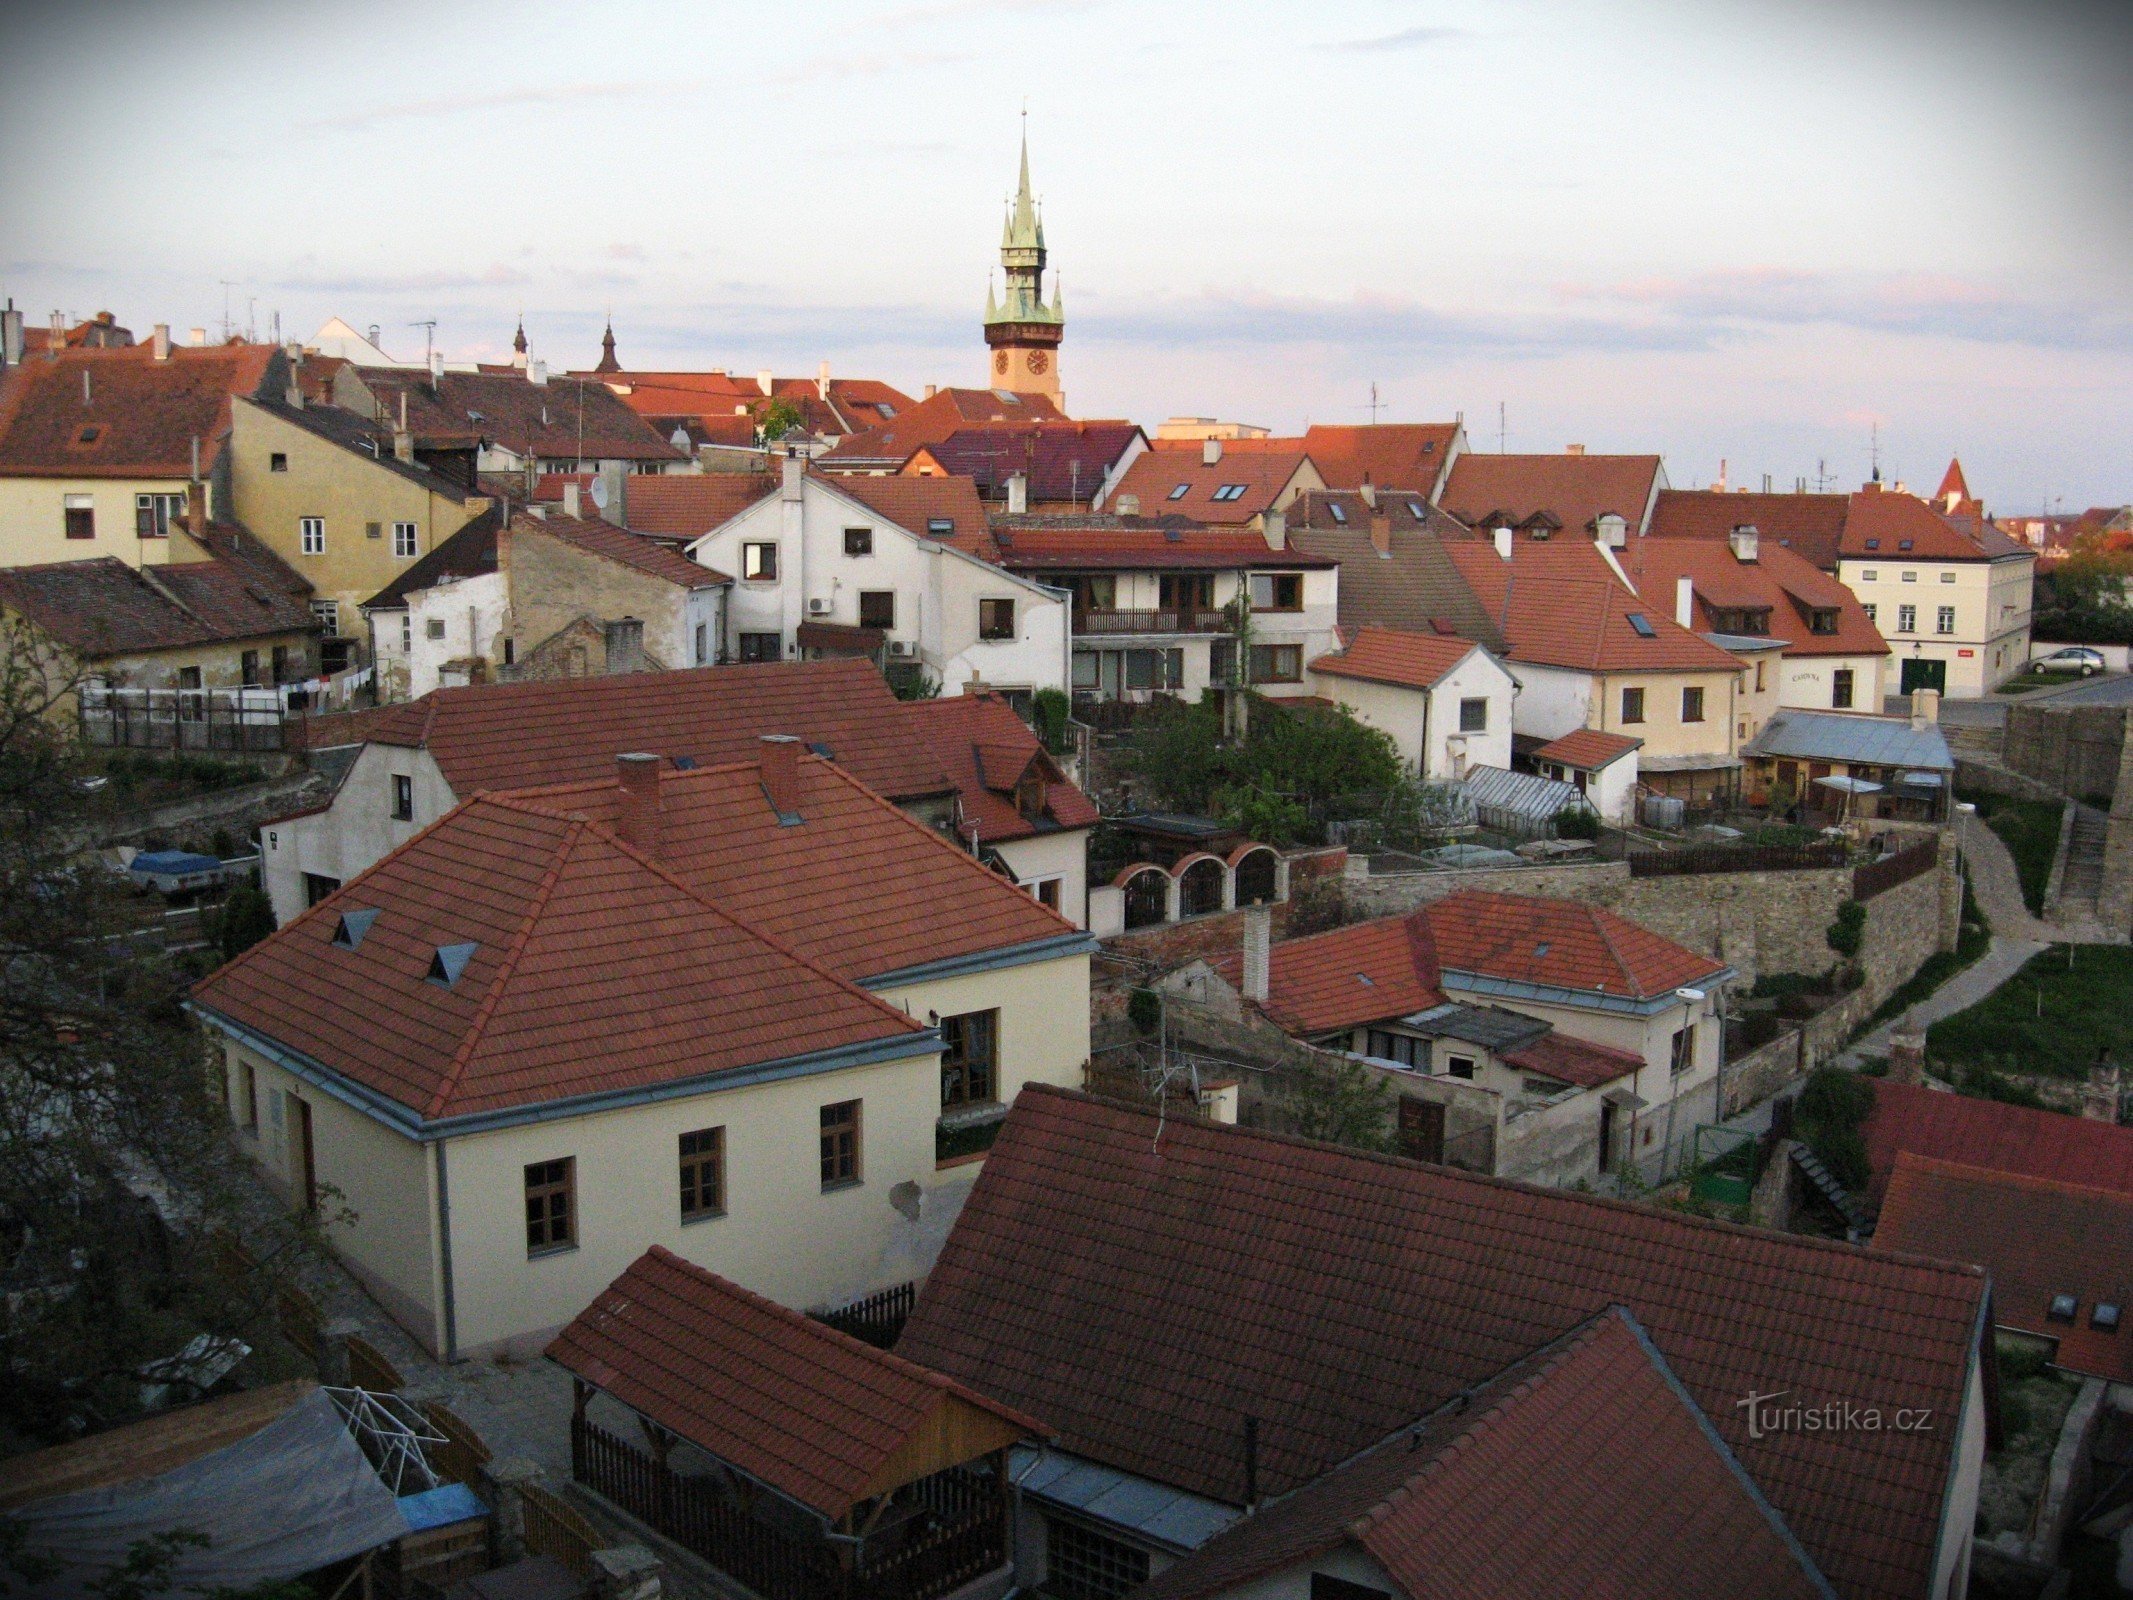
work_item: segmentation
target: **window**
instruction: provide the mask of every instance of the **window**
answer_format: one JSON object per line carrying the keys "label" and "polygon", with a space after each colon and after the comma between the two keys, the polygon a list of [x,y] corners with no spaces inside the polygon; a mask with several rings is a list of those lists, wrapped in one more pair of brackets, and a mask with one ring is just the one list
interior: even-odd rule
{"label": "window", "polygon": [[382,538],[383,530],[383,524],[377,521],[367,521],[365,525],[365,536],[367,540],[377,540]]}
{"label": "window", "polygon": [[1949,635],[1955,633],[1956,617],[1956,608],[1952,606],[1942,606],[1937,608],[1936,619],[1936,633],[1943,635]]}
{"label": "window", "polygon": [[780,635],[776,633],[751,633],[745,632],[738,635],[739,659],[743,662],[774,662],[781,659]]}
{"label": "window", "polygon": [[575,1247],[574,1158],[562,1158],[527,1164],[524,1169],[527,1243],[529,1257]]}
{"label": "window", "polygon": [[1880,542],[1878,538],[1869,538],[1864,541],[1865,547],[1869,550],[1878,550]]}
{"label": "window", "polygon": [[1241,500],[1247,491],[1248,485],[1236,483],[1227,483],[1218,487],[1209,499],[1216,502],[1228,503]]}
{"label": "window", "polygon": [[1626,619],[1634,632],[1639,636],[1645,638],[1657,638],[1656,630],[1644,613],[1628,613]]}
{"label": "window", "polygon": [[859,620],[861,626],[890,631],[895,625],[896,597],[894,591],[862,591],[859,596]]}
{"label": "window", "polygon": [[873,530],[869,527],[845,528],[843,534],[845,555],[849,557],[863,557],[873,555]]}
{"label": "window", "polygon": [[1015,604],[1013,599],[981,599],[979,603],[979,639],[995,641],[1012,640],[1016,637]]}
{"label": "window", "polygon": [[1254,611],[1298,611],[1302,609],[1302,574],[1267,574],[1255,573],[1250,576],[1250,604]]}
{"label": "window", "polygon": [[240,659],[240,674],[242,688],[260,688],[260,656],[257,649],[242,651]]}
{"label": "window", "polygon": [[1835,608],[1814,608],[1810,615],[1810,632],[1819,635],[1833,635],[1838,631],[1839,611]]}
{"label": "window", "polygon": [[1047,1578],[1043,1588],[1064,1600],[1114,1600],[1148,1581],[1149,1565],[1147,1553],[1074,1522],[1046,1517]]}
{"label": "window", "polygon": [[1910,633],[1916,631],[1916,623],[1917,609],[1915,605],[1901,605],[1898,611],[1898,633]]}
{"label": "window", "polygon": [[1056,877],[1034,881],[1030,887],[1034,898],[1042,905],[1056,912],[1061,909],[1061,879]]}
{"label": "window", "polygon": [[1877,620],[1878,609],[1875,604],[1867,603],[1861,607],[1870,624],[1875,624]]}
{"label": "window", "polygon": [[1944,584],[1954,584],[1957,580],[1957,574],[1951,571],[1946,571],[1939,574],[1939,581]]}
{"label": "window", "polygon": [[143,539],[168,538],[171,519],[182,512],[184,504],[183,496],[175,494],[140,493],[135,496],[136,536]]}
{"label": "window", "polygon": [[259,1124],[258,1096],[256,1069],[247,1061],[240,1060],[238,1066],[239,1111],[241,1127],[257,1135]]}
{"label": "window", "polygon": [[1486,731],[1488,724],[1488,703],[1485,697],[1469,697],[1461,699],[1459,707],[1459,731],[1469,733]]}
{"label": "window", "polygon": [[338,637],[339,633],[339,604],[334,601],[313,601],[310,608],[314,619],[328,636]]}
{"label": "window", "polygon": [[997,1071],[999,1012],[995,1009],[942,1018],[939,1025],[943,1040],[941,1104],[944,1108],[993,1102],[999,1096]]}
{"label": "window", "polygon": [[446,628],[444,620],[440,618],[426,619],[425,628],[425,638],[431,641],[442,641],[445,637]]}
{"label": "window", "polygon": [[301,554],[314,556],[323,554],[325,546],[325,520],[320,517],[301,517],[299,521],[300,543]]}
{"label": "window", "polygon": [[1700,722],[1704,720],[1704,704],[1705,692],[1703,688],[1691,686],[1683,689],[1681,695],[1681,719],[1685,722]]}
{"label": "window", "polygon": [[1173,502],[1181,500],[1190,492],[1190,484],[1182,482],[1176,485],[1169,493],[1166,498]]}
{"label": "window", "polygon": [[2047,1319],[2055,1322],[2070,1323],[2075,1321],[2078,1303],[2076,1296],[2070,1293],[2053,1294],[2047,1310]]}
{"label": "window", "polygon": [[1693,1066],[1695,1045],[1695,1025],[1691,1025],[1675,1032],[1672,1038],[1670,1056],[1670,1073],[1677,1078]]}
{"label": "window", "polygon": [[684,1133],[679,1136],[680,1215],[683,1222],[724,1214],[723,1164],[723,1127]]}
{"label": "window", "polygon": [[307,872],[302,875],[307,907],[317,905],[341,888],[341,879],[320,874]]}
{"label": "window", "polygon": [[1755,662],[1755,676],[1754,687],[1756,692],[1760,693],[1765,691],[1766,685],[1766,663],[1760,659]]}
{"label": "window", "polygon": [[1250,678],[1253,683],[1293,683],[1302,681],[1302,646],[1292,645],[1251,645],[1249,655]]}
{"label": "window", "polygon": [[1637,686],[1621,690],[1621,711],[1620,720],[1625,724],[1641,724],[1644,720],[1644,707],[1645,691]]}
{"label": "window", "polygon": [[1874,569],[1863,569],[1860,574],[1861,580],[1867,582],[1873,582],[1878,580],[1878,572]]}
{"label": "window", "polygon": [[1853,705],[1855,674],[1852,668],[1839,668],[1833,672],[1832,709],[1847,709]]}
{"label": "window", "polygon": [[[694,626],[693,641],[693,660],[695,665],[703,665],[708,663],[708,633],[706,624],[699,622]],[[506,663],[510,664],[510,655],[511,641],[506,640]]]}
{"label": "window", "polygon": [[746,580],[770,582],[778,578],[778,549],[774,542],[749,542],[742,545],[742,577]]}
{"label": "window", "polygon": [[955,521],[949,517],[933,517],[928,519],[927,530],[929,537],[938,538],[945,538],[953,536],[955,529]]}
{"label": "window", "polygon": [[1465,1080],[1472,1080],[1475,1076],[1475,1059],[1465,1056],[1448,1056],[1447,1061],[1447,1072],[1452,1077]]}
{"label": "window", "polygon": [[289,647],[285,645],[276,645],[271,647],[270,662],[273,684],[277,686],[289,681]]}
{"label": "window", "polygon": [[393,555],[397,558],[410,558],[417,555],[418,524],[411,521],[395,521],[392,528],[392,541]]}
{"label": "window", "polygon": [[85,494],[67,494],[63,499],[64,530],[66,538],[72,540],[86,540],[95,538],[94,507],[93,496]]}
{"label": "window", "polygon": [[403,655],[411,654],[412,644],[412,623],[411,616],[403,611],[401,618],[401,650]]}
{"label": "window", "polygon": [[271,452],[269,458],[269,471],[276,473],[286,473],[288,469],[288,458],[285,452]]}
{"label": "window", "polygon": [[[1899,551],[1908,551],[1912,549],[1914,541],[1910,539],[1899,539],[1898,544]],[[1909,578],[1907,574],[1907,582]]]}
{"label": "window", "polygon": [[1426,1070],[1428,1063],[1428,1041],[1382,1029],[1369,1029],[1367,1035],[1367,1054],[1373,1059],[1390,1062],[1415,1070]]}
{"label": "window", "polygon": [[1347,515],[1345,507],[1337,501],[1330,501],[1326,503],[1326,508],[1333,521],[1338,525],[1346,525]]}
{"label": "window", "polygon": [[412,778],[408,775],[394,774],[392,778],[392,817],[396,820],[413,820],[413,809]]}
{"label": "window", "polygon": [[1918,576],[1916,570],[1902,572],[1901,577],[1902,582],[1908,584],[1916,583]]}
{"label": "window", "polygon": [[860,1182],[860,1101],[854,1100],[823,1106],[820,1112],[820,1152],[821,1186],[826,1190],[852,1185]]}

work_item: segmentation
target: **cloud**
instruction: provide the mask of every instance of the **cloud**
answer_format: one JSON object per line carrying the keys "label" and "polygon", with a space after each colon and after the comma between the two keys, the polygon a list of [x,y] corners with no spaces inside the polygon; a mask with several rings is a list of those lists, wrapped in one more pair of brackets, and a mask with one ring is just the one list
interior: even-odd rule
{"label": "cloud", "polygon": [[1702,327],[1714,336],[1772,327],[1826,324],[1886,334],[1950,338],[1977,343],[2068,350],[2133,348],[2133,307],[2094,302],[2035,300],[2012,295],[1983,284],[1943,275],[1814,274],[1776,267],[1711,272],[1686,278],[1653,278],[1595,286],[1567,285],[1560,291],[1568,301],[1631,306],[1684,327]]}
{"label": "cloud", "polygon": [[278,280],[274,287],[303,292],[392,295],[518,286],[532,283],[530,275],[499,263],[478,274],[435,272],[394,275],[351,275],[319,277],[297,277]]}
{"label": "cloud", "polygon": [[869,51],[851,55],[818,57],[773,80],[788,85],[830,81],[843,81],[922,71],[938,67],[967,65],[979,58],[968,52],[942,51],[919,52],[915,51],[890,52]]}
{"label": "cloud", "polygon": [[1417,26],[1370,38],[1326,42],[1317,47],[1322,50],[1339,53],[1389,53],[1449,43],[1469,37],[1469,30],[1448,26]]}
{"label": "cloud", "polygon": [[363,131],[393,122],[431,120],[470,113],[509,109],[525,106],[560,106],[664,94],[688,93],[706,87],[704,80],[585,82],[526,87],[476,94],[463,94],[366,107],[298,124],[298,131],[309,133]]}

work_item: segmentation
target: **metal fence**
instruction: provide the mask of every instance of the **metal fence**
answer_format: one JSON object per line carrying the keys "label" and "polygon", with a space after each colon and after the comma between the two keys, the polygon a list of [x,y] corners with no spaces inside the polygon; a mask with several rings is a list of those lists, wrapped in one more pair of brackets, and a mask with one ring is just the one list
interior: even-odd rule
{"label": "metal fence", "polygon": [[1840,840],[1797,845],[1745,845],[1715,844],[1673,849],[1629,852],[1627,857],[1632,877],[1643,877],[1840,868],[1849,863],[1849,847]]}
{"label": "metal fence", "polygon": [[284,727],[287,717],[279,690],[197,690],[111,689],[90,685],[77,692],[82,738],[89,745],[107,748],[189,751],[277,751],[284,748]]}

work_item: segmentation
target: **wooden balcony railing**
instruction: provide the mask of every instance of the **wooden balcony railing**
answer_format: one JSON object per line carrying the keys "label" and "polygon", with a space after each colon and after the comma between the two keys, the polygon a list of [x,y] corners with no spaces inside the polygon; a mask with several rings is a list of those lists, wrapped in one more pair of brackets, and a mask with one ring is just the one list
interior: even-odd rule
{"label": "wooden balcony railing", "polygon": [[1072,624],[1077,635],[1101,634],[1120,635],[1147,634],[1166,635],[1227,632],[1231,626],[1228,614],[1220,610],[1183,609],[1127,610],[1083,608],[1075,611]]}

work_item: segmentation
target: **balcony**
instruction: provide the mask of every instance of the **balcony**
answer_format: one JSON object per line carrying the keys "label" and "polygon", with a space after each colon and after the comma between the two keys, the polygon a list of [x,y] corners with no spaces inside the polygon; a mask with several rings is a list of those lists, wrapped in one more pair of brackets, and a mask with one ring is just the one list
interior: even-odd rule
{"label": "balcony", "polygon": [[1098,635],[1153,635],[1172,636],[1230,632],[1231,621],[1227,612],[1216,609],[1176,609],[1130,610],[1078,608],[1073,613],[1073,628],[1077,638]]}

